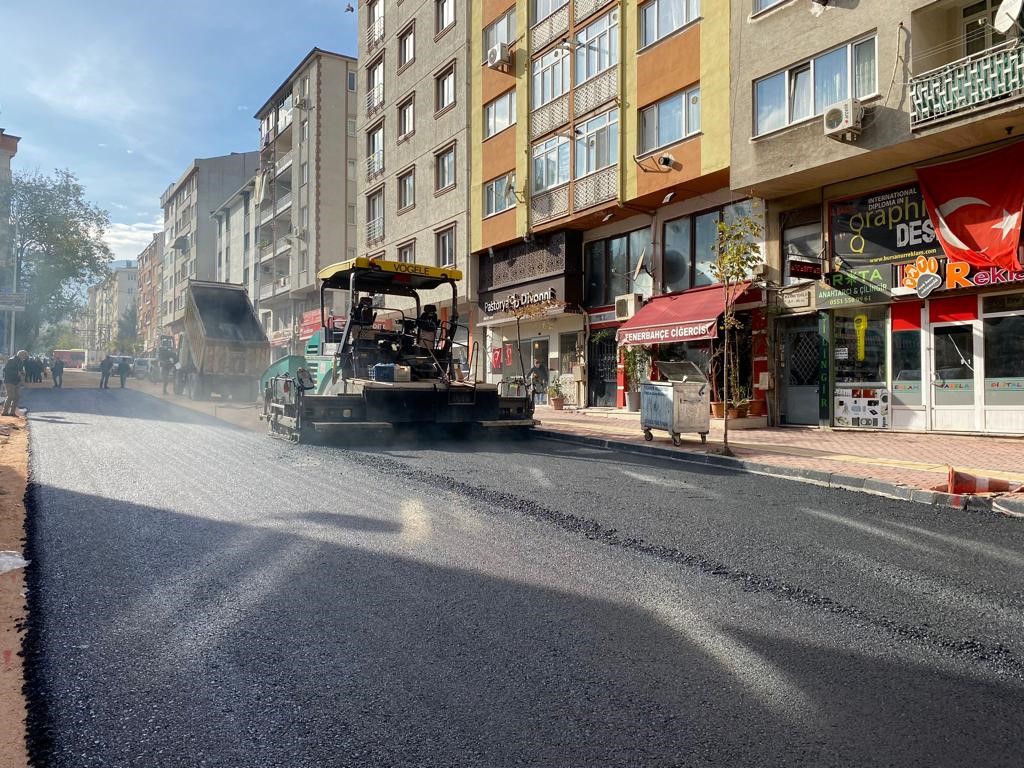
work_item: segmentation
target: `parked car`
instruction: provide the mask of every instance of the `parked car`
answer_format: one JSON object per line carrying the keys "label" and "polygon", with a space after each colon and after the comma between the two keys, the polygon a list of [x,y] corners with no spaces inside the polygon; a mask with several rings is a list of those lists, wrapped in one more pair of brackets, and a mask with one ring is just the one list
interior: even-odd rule
{"label": "parked car", "polygon": [[132,364],[132,373],[135,378],[152,378],[152,372],[158,365],[156,358],[136,358]]}
{"label": "parked car", "polygon": [[114,378],[118,375],[118,367],[122,361],[126,361],[129,365],[128,376],[132,376],[134,359],[130,356],[122,355],[110,355],[113,364],[113,368],[111,374]]}

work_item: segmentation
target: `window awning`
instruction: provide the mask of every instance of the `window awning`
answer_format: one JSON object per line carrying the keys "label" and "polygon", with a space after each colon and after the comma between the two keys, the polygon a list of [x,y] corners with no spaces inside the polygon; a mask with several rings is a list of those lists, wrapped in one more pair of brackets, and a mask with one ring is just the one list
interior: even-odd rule
{"label": "window awning", "polygon": [[[725,309],[724,292],[719,284],[668,296],[655,297],[638,311],[635,315],[618,328],[616,338],[620,345],[653,345],[712,339],[717,336],[717,321]],[[738,302],[743,300],[749,284],[735,286]]]}

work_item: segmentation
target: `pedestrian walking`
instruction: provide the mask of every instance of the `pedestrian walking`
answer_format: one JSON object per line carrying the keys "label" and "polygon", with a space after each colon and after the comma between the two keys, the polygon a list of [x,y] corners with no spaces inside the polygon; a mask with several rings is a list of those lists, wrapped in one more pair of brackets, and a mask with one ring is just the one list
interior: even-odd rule
{"label": "pedestrian walking", "polygon": [[125,388],[126,380],[130,370],[130,366],[127,360],[122,357],[118,363],[117,368],[118,375],[120,379],[120,388]]}
{"label": "pedestrian walking", "polygon": [[17,408],[24,369],[28,354],[26,350],[20,350],[16,355],[9,359],[3,368],[4,385],[6,392],[6,397],[3,404],[2,415],[9,416],[18,416]]}
{"label": "pedestrian walking", "polygon": [[548,379],[548,369],[541,359],[536,359],[533,367],[528,373],[527,378],[532,386],[534,403],[546,404]]}
{"label": "pedestrian walking", "polygon": [[161,350],[160,366],[163,388],[163,394],[167,394],[170,381],[173,374],[175,362],[173,352],[169,350]]}
{"label": "pedestrian walking", "polygon": [[64,362],[57,358],[51,365],[51,371],[53,382],[53,388],[62,388],[63,378]]}
{"label": "pedestrian walking", "polygon": [[100,367],[101,378],[100,383],[100,388],[105,389],[109,388],[109,378],[114,365],[113,360],[108,353],[101,362]]}

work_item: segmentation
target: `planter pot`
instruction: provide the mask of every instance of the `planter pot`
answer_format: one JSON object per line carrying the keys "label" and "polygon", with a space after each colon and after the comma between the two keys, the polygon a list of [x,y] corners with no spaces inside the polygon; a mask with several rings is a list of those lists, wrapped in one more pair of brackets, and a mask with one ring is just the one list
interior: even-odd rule
{"label": "planter pot", "polygon": [[631,391],[626,393],[626,410],[629,412],[638,412],[640,409],[640,393]]}
{"label": "planter pot", "polygon": [[766,402],[763,400],[758,400],[756,399],[749,402],[748,415],[752,417],[764,416],[766,409]]}
{"label": "planter pot", "polygon": [[714,401],[710,403],[711,407],[712,415],[715,418],[723,418],[725,414],[725,405],[724,401]]}
{"label": "planter pot", "polygon": [[564,406],[565,400],[564,398],[556,398],[553,397],[549,398],[550,404],[554,410],[563,410]]}
{"label": "planter pot", "polygon": [[736,407],[738,418],[746,418],[748,414],[748,405],[744,404]]}
{"label": "planter pot", "polygon": [[729,419],[736,419],[740,418],[739,409],[734,407],[729,407],[727,410],[727,414]]}

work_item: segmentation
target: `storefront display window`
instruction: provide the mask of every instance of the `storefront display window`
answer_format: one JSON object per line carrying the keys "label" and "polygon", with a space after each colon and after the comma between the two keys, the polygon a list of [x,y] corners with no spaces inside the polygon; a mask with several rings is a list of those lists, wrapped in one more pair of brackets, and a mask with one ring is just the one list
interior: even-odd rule
{"label": "storefront display window", "polygon": [[691,287],[690,269],[691,261],[691,220],[689,216],[666,223],[664,231],[664,248],[663,283],[665,292],[673,292],[685,290]]}
{"label": "storefront display window", "polygon": [[585,300],[586,306],[594,307],[612,304],[617,296],[635,292],[650,297],[652,290],[652,281],[648,272],[644,272],[633,282],[633,274],[641,256],[649,266],[651,252],[650,228],[642,228],[633,232],[602,240],[587,243],[585,249],[586,293]]}
{"label": "storefront display window", "polygon": [[559,335],[559,372],[564,375],[571,374],[573,370],[573,365],[579,362],[579,357],[577,351],[577,345],[579,342],[579,334],[575,332],[570,333],[563,333]]}
{"label": "storefront display window", "polygon": [[717,230],[717,225],[720,219],[719,211],[709,213],[696,216],[695,227],[695,257],[694,286],[701,286],[711,285],[715,282],[711,270],[716,258]]}
{"label": "storefront display window", "polygon": [[933,327],[934,371],[934,406],[970,406],[974,404],[974,375],[973,360],[974,356],[973,329],[969,324]]}
{"label": "storefront display window", "polygon": [[[800,275],[794,275],[802,265],[809,264],[820,270],[821,264],[822,238],[822,227],[820,222],[788,227],[783,230],[782,241],[782,252],[784,260],[783,269],[783,284],[788,286],[803,282],[809,278]],[[797,268],[790,269],[790,264],[797,262]]]}
{"label": "storefront display window", "polygon": [[983,321],[984,333],[985,375],[984,384],[986,405],[1024,406],[1024,314],[1013,314],[994,317],[985,317]]}
{"label": "storefront display window", "polygon": [[892,338],[893,349],[892,354],[893,380],[892,384],[893,404],[899,406],[922,406],[921,351],[921,332],[917,330],[894,332]]}
{"label": "storefront display window", "polygon": [[716,209],[666,222],[663,230],[664,250],[663,288],[665,292],[675,292],[714,284],[711,268],[716,258],[718,232],[717,226],[720,221],[731,223],[743,217],[754,216],[753,203],[749,200],[742,200]]}
{"label": "storefront display window", "polygon": [[835,380],[837,384],[871,384],[884,385],[886,378],[886,307],[866,307],[864,308],[836,310],[834,314],[834,362]]}

